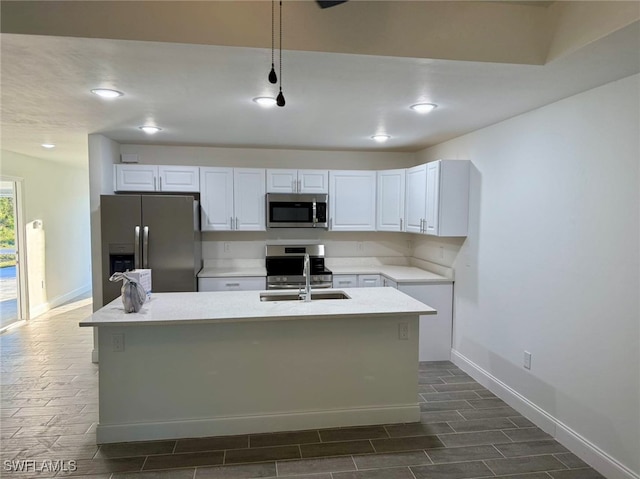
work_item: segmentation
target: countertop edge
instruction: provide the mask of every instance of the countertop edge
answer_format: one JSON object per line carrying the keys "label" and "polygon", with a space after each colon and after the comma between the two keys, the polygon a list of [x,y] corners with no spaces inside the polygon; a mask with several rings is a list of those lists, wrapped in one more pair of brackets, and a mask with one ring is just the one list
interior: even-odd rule
{"label": "countertop edge", "polygon": [[221,319],[187,319],[153,320],[149,321],[139,320],[129,320],[102,322],[103,321],[91,322],[84,321],[79,323],[79,327],[100,327],[123,326],[172,326],[192,324],[221,324],[238,323],[261,322],[272,322],[301,320],[343,318],[355,319],[376,317],[380,319],[395,318],[403,316],[411,316],[430,315],[437,314],[437,310],[432,309],[426,310],[399,312],[364,313],[343,314],[327,314],[299,315],[272,317],[241,317]]}

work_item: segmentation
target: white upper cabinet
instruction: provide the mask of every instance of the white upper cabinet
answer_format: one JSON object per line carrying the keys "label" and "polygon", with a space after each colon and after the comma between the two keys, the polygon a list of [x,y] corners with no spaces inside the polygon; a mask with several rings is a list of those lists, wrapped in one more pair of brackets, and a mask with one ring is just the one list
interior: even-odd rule
{"label": "white upper cabinet", "polygon": [[298,183],[299,187],[297,193],[310,193],[327,194],[329,190],[329,174],[328,170],[298,170]]}
{"label": "white upper cabinet", "polygon": [[150,165],[128,164],[118,164],[114,166],[114,191],[122,191],[143,192],[147,191],[168,192],[198,192],[200,189],[199,178],[199,168],[192,166]]}
{"label": "white upper cabinet", "polygon": [[266,193],[311,193],[328,194],[328,170],[307,170],[285,169],[266,169],[267,179]]}
{"label": "white upper cabinet", "polygon": [[376,226],[378,231],[404,231],[405,201],[405,169],[377,171],[377,217]]}
{"label": "white upper cabinet", "polygon": [[199,167],[191,166],[182,166],[158,165],[158,183],[159,191],[168,192],[200,192]]}
{"label": "white upper cabinet", "polygon": [[292,169],[266,169],[266,193],[293,193],[296,191],[298,170]]}
{"label": "white upper cabinet", "polygon": [[124,165],[118,164],[114,166],[114,191],[133,191],[137,192],[152,191],[156,191],[157,187],[157,175],[158,167],[155,165],[146,165],[130,164]]}
{"label": "white upper cabinet", "polygon": [[406,197],[405,214],[406,224],[405,231],[432,235],[454,237],[467,235],[468,225],[468,210],[470,162],[466,160],[439,160],[408,169],[406,176]]}
{"label": "white upper cabinet", "polygon": [[234,223],[234,213],[233,202],[234,198],[233,187],[233,168],[211,167],[201,167],[200,172],[201,229],[204,231],[229,231],[233,229]]}
{"label": "white upper cabinet", "polygon": [[234,230],[247,231],[266,231],[265,197],[265,169],[237,168],[234,171],[234,214],[235,219]]}
{"label": "white upper cabinet", "polygon": [[345,171],[331,170],[329,176],[329,190],[330,230],[337,231],[375,231],[376,215],[376,171]]}
{"label": "white upper cabinet", "polygon": [[201,183],[201,230],[206,231],[265,231],[265,169],[202,167],[200,171]]}
{"label": "white upper cabinet", "polygon": [[427,164],[426,199],[426,214],[423,229],[426,234],[450,237],[467,236],[468,228],[469,189],[470,162],[466,160],[439,160]]}
{"label": "white upper cabinet", "polygon": [[422,233],[425,216],[426,198],[426,165],[420,165],[406,170],[405,231],[416,233]]}

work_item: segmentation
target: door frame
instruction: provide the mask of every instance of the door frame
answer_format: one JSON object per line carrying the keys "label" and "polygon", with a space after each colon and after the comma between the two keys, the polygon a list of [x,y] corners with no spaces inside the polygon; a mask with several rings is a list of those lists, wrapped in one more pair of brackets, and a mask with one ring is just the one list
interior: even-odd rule
{"label": "door frame", "polygon": [[26,246],[26,234],[24,216],[24,178],[5,175],[0,175],[0,181],[6,181],[13,182],[14,188],[15,229],[16,233],[17,266],[17,289],[18,317],[16,323],[21,321],[30,319],[30,312],[28,298],[27,263]]}

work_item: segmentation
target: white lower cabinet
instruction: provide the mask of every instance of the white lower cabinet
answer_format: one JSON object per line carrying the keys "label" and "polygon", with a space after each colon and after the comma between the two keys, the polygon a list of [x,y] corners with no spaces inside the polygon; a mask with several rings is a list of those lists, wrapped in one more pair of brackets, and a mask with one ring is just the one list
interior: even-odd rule
{"label": "white lower cabinet", "polygon": [[262,290],[266,289],[266,277],[210,277],[206,278],[198,278],[198,292],[217,291],[241,291]]}
{"label": "white lower cabinet", "polygon": [[357,275],[337,275],[333,274],[333,288],[353,288],[358,287],[358,279]]}
{"label": "white lower cabinet", "polygon": [[353,274],[339,274],[337,275],[333,274],[333,288],[345,288],[368,287],[380,287],[382,284],[381,279],[381,275],[377,274],[363,274],[359,275]]}
{"label": "white lower cabinet", "polygon": [[450,360],[452,341],[452,324],[453,284],[414,284],[400,283],[397,288],[402,292],[437,310],[437,314],[420,316],[419,331],[419,361],[433,361]]}
{"label": "white lower cabinet", "polygon": [[382,276],[381,278],[383,287],[392,287],[396,289],[398,289],[398,284],[397,282],[390,279],[385,276]]}
{"label": "white lower cabinet", "polygon": [[358,275],[358,287],[381,287],[381,275]]}

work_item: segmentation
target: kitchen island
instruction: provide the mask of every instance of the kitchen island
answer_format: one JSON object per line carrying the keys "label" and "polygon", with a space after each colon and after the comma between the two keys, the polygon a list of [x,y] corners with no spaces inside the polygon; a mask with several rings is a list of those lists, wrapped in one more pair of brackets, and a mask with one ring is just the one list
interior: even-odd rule
{"label": "kitchen island", "polygon": [[119,297],[79,324],[99,328],[99,422],[96,433],[98,443],[226,435],[360,425],[412,422],[419,420],[417,385],[418,363],[418,315],[435,314],[435,310],[392,288],[359,288],[343,290],[350,298],[301,301],[262,301],[260,291],[154,294],[139,313],[125,314]]}

